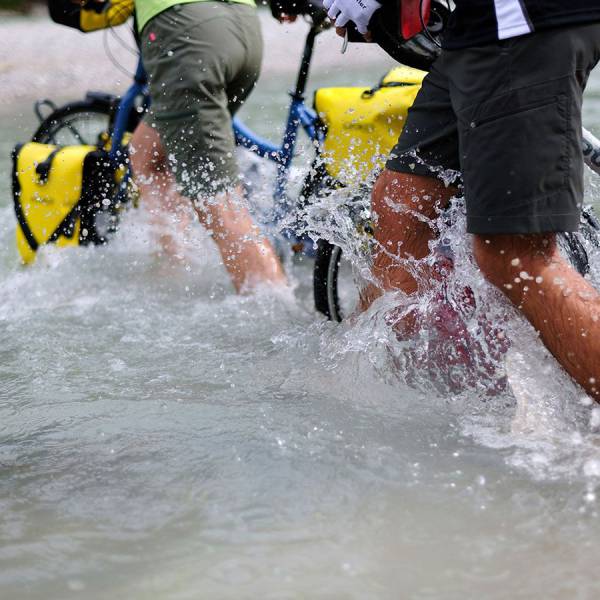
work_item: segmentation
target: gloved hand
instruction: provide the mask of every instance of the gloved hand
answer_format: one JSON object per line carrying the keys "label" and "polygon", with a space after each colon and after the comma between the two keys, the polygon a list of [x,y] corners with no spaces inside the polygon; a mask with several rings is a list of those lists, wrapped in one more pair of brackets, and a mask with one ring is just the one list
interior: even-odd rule
{"label": "gloved hand", "polygon": [[324,0],[323,5],[328,11],[328,15],[330,19],[335,20],[336,27],[344,27],[350,21],[356,25],[356,29],[363,35],[367,33],[369,22],[374,12],[382,6],[377,0]]}

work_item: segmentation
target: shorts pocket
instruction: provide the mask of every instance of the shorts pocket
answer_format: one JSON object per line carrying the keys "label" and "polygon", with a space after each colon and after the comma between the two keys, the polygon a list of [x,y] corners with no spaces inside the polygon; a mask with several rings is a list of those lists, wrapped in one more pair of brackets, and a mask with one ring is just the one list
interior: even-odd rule
{"label": "shorts pocket", "polygon": [[522,105],[517,109],[506,108],[495,111],[487,112],[480,117],[473,120],[469,124],[471,129],[476,129],[491,123],[499,119],[512,116],[526,119],[530,115],[528,114],[554,105],[560,101],[561,96],[555,96],[549,99],[544,99],[535,101]]}
{"label": "shorts pocket", "polygon": [[566,94],[558,94],[538,99],[511,107],[506,98],[501,101],[479,106],[471,115],[469,120],[462,120],[460,128],[461,166],[463,172],[468,210],[470,205],[477,213],[489,216],[510,214],[515,207],[530,203],[547,202],[550,197],[568,186],[570,173],[569,114],[568,100]]}

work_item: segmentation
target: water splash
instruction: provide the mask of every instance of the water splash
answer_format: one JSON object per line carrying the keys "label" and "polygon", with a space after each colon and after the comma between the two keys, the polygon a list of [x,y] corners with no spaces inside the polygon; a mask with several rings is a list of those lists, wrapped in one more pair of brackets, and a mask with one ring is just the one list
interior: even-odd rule
{"label": "water splash", "polygon": [[[547,351],[532,328],[499,291],[485,281],[475,263],[467,234],[464,201],[458,197],[432,224],[440,233],[439,239],[431,243],[431,254],[423,260],[397,259],[414,276],[423,292],[417,297],[408,297],[400,292],[384,294],[364,314],[356,315],[335,334],[322,340],[322,352],[336,365],[347,354],[359,354],[368,361],[383,380],[452,402],[460,413],[464,433],[484,444],[499,448],[513,448],[506,461],[541,477],[573,476],[577,472],[595,489],[594,481],[598,475],[594,456],[600,441],[598,434],[599,412],[582,390],[576,386]],[[345,259],[351,261],[358,286],[371,281],[370,264],[374,244],[363,231],[370,217],[368,189],[372,186],[373,176],[370,181],[324,195],[306,207],[304,214],[305,233],[341,246]],[[588,257],[590,268],[588,277],[596,287],[600,285],[600,252],[596,237],[581,236],[580,240]],[[588,173],[586,198],[592,202],[599,197],[597,179]],[[419,324],[413,331],[406,331],[406,319]],[[457,174],[451,172],[443,175],[451,183]],[[424,275],[437,271],[439,276],[424,280]]]}

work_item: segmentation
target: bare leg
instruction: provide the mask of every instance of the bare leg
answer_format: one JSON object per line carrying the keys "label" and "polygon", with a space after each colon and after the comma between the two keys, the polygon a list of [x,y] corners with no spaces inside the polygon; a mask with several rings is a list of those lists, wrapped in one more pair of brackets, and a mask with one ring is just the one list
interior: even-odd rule
{"label": "bare leg", "polygon": [[[232,193],[222,193],[214,200],[196,204],[195,209],[203,225],[211,232],[235,287],[238,292],[263,282],[286,283],[286,278],[279,260],[269,241],[262,236],[241,200],[243,192],[239,189]],[[159,237],[163,250],[170,256],[177,256],[181,244],[167,231],[167,217],[175,213],[184,230],[192,201],[177,192],[175,180],[170,171],[159,135],[156,130],[142,122],[135,131],[131,144],[132,148],[131,161],[137,184],[140,188],[144,202],[149,206],[153,222],[166,232]]]}
{"label": "bare leg", "polygon": [[361,292],[361,309],[366,310],[374,300],[387,290],[401,290],[408,294],[415,293],[418,289],[417,282],[411,273],[397,259],[422,259],[429,253],[429,242],[438,235],[430,221],[435,218],[439,209],[447,205],[449,199],[456,195],[456,189],[445,185],[435,178],[399,173],[385,169],[379,177],[374,187],[372,195],[372,211],[376,217],[375,238],[377,246],[373,260],[372,272],[377,281],[377,285],[370,284]]}
{"label": "bare leg", "polygon": [[192,216],[190,201],[179,194],[176,188],[176,183],[169,169],[166,157],[158,132],[142,121],[135,131],[131,141],[131,162],[136,184],[140,190],[143,203],[148,207],[152,223],[160,233],[159,241],[164,252],[171,257],[179,257],[181,250],[181,239],[175,239],[170,231],[169,221],[176,218],[181,235],[189,224]]}
{"label": "bare leg", "polygon": [[239,187],[233,192],[223,192],[211,201],[196,203],[196,211],[202,224],[211,232],[235,287],[238,292],[264,282],[286,284],[286,278],[279,260],[270,242],[262,235],[252,219],[247,209],[242,203],[242,191]]}
{"label": "bare leg", "polygon": [[477,235],[474,239],[474,249],[476,260],[487,279],[504,292],[507,296],[524,314],[528,320],[539,333],[544,343],[565,369],[593,398],[600,401],[600,294],[566,262],[559,253],[553,233],[532,235]]}

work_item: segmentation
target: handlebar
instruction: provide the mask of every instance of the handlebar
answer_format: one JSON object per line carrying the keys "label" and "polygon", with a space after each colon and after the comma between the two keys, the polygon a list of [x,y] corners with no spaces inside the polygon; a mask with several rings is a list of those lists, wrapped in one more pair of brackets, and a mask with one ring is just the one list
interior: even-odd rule
{"label": "handlebar", "polygon": [[307,9],[304,15],[309,18],[311,25],[311,29],[315,29],[315,33],[319,33],[327,29],[331,28],[332,24],[328,17],[327,12],[320,3],[310,2],[307,3]]}
{"label": "handlebar", "polygon": [[332,26],[331,22],[328,18],[326,11],[321,6],[309,1],[307,4],[307,9],[304,14],[311,26],[306,38],[303,54],[294,90],[290,92],[292,97],[298,101],[303,101],[304,95],[316,37],[318,34]]}

